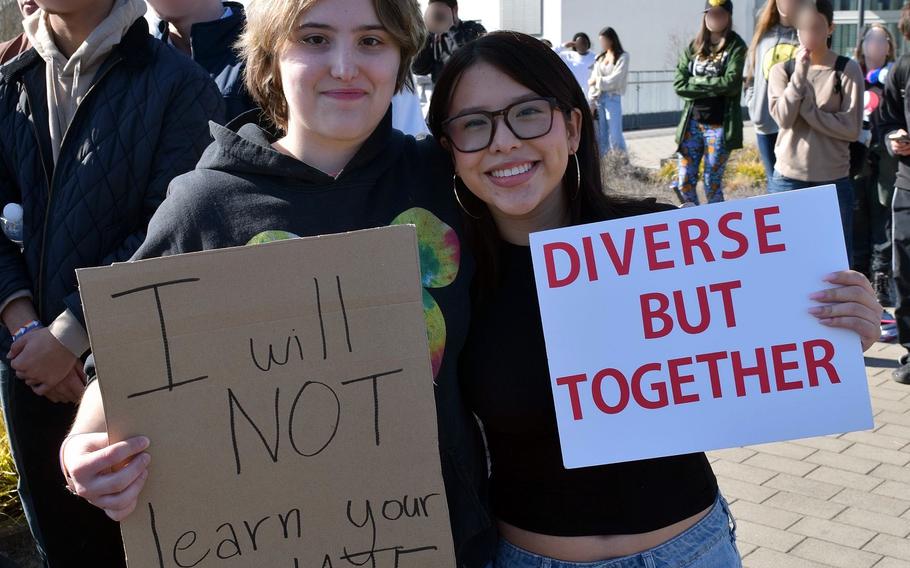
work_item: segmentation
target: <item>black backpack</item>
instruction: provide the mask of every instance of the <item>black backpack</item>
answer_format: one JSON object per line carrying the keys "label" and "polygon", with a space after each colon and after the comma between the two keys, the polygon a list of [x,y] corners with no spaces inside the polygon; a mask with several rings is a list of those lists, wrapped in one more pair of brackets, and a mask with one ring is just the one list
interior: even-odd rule
{"label": "black backpack", "polygon": [[[849,146],[850,154],[850,177],[856,177],[862,173],[868,153],[868,146],[857,141],[852,141]],[[843,95],[843,74],[851,59],[841,55],[838,55],[835,65],[835,74],[836,78],[835,87],[835,93],[839,95]],[[796,60],[791,59],[783,63],[788,79],[791,78],[795,70]]]}

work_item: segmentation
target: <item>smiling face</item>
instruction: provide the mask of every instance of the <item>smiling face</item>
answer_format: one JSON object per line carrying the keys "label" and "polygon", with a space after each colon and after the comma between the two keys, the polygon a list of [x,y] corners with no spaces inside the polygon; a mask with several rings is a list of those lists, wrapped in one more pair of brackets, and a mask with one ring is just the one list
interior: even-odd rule
{"label": "smiling face", "polygon": [[365,140],[381,121],[388,109],[394,92],[401,58],[400,48],[381,24],[370,0],[321,0],[302,14],[279,58],[279,71],[288,108],[288,132],[297,131],[303,135],[329,141],[358,142]]}
{"label": "smiling face", "polygon": [[[552,126],[547,134],[530,140],[521,140],[507,127],[502,117],[495,118],[495,134],[488,148],[475,152],[462,152],[448,144],[453,154],[456,170],[466,186],[475,196],[487,204],[495,217],[520,219],[532,217],[542,210],[561,205],[563,201],[563,177],[569,164],[570,157],[578,148],[580,136],[581,110],[575,109],[569,114],[546,107],[552,115]],[[491,65],[482,62],[473,65],[461,76],[452,96],[448,116],[455,117],[478,110],[496,112],[516,103],[540,98],[540,96]]]}

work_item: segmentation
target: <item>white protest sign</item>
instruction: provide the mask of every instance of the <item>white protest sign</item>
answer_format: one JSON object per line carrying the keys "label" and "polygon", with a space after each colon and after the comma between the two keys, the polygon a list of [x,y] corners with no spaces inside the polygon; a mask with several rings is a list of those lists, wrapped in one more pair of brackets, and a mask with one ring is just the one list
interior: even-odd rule
{"label": "white protest sign", "polygon": [[873,422],[860,341],[855,333],[824,326],[807,311],[815,304],[809,295],[830,286],[823,277],[848,267],[835,187],[818,188],[548,231],[530,237],[564,464],[569,469],[872,428]]}

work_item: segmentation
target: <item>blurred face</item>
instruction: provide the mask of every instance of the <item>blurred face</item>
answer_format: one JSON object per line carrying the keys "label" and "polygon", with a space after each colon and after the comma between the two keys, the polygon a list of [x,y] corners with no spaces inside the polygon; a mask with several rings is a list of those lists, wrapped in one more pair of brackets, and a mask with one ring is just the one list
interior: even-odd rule
{"label": "blurred face", "polygon": [[878,28],[872,28],[866,32],[863,42],[863,52],[866,58],[867,63],[876,62],[883,64],[887,58],[890,48],[888,37],[884,31]]}
{"label": "blurred face", "polygon": [[602,35],[598,37],[602,53],[603,52],[610,51],[612,48],[612,43],[608,37]]}
{"label": "blurred face", "polygon": [[288,130],[339,142],[362,142],[374,130],[388,110],[395,89],[400,60],[400,50],[390,34],[381,25],[370,0],[321,0],[300,16],[297,25],[279,58],[279,68],[285,97],[289,106]]}
{"label": "blurred face", "polygon": [[801,11],[797,21],[797,28],[800,44],[805,48],[811,51],[827,50],[827,37],[833,33],[833,25],[829,25],[825,16],[814,9],[806,9]]}
{"label": "blurred face", "polygon": [[47,13],[62,16],[75,15],[82,11],[86,11],[93,12],[97,10],[99,4],[105,4],[110,5],[113,0],[35,0],[35,3]]}
{"label": "blurred face", "polygon": [[785,18],[791,18],[796,15],[801,5],[801,0],[777,0],[777,7],[779,15]]}
{"label": "blurred face", "polygon": [[197,14],[213,5],[221,6],[220,0],[148,0],[149,4],[162,19],[170,22],[183,20],[192,15]]}
{"label": "blurred face", "polygon": [[[452,139],[447,142],[453,153],[456,171],[470,191],[489,206],[495,217],[521,219],[533,216],[542,210],[561,205],[564,199],[562,181],[572,155],[578,148],[582,112],[576,109],[567,117],[564,112],[540,101],[540,96],[489,64],[479,62],[466,71],[458,83],[449,108],[449,117],[460,117],[449,124],[445,132]],[[508,121],[525,137],[550,129],[545,134],[522,141],[506,124],[502,116],[493,119],[494,130],[492,141],[486,148],[473,152],[460,151],[455,145],[468,149],[480,146],[488,139],[488,124],[479,115],[471,114],[479,110],[493,112],[512,106]],[[472,139],[480,141],[468,147]],[[456,137],[461,141],[452,144]]]}
{"label": "blurred face", "polygon": [[578,36],[574,39],[575,43],[576,51],[582,54],[587,53],[590,49],[590,43],[582,36]]}
{"label": "blurred face", "polygon": [[455,23],[455,19],[457,16],[457,10],[450,7],[445,2],[434,2],[429,4],[425,13],[425,23],[428,29],[432,33],[443,33],[449,30]]}
{"label": "blurred face", "polygon": [[35,0],[17,0],[18,6],[23,17],[27,17],[37,11],[39,7],[35,2]]}
{"label": "blurred face", "polygon": [[730,13],[726,10],[722,8],[713,8],[705,13],[705,23],[708,30],[713,33],[720,33],[726,31],[730,24]]}

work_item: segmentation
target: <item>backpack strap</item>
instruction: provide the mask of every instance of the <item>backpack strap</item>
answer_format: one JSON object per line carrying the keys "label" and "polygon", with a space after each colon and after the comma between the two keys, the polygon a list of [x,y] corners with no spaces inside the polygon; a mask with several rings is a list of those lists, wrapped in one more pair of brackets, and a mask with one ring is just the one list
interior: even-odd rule
{"label": "backpack strap", "polygon": [[841,55],[838,55],[835,65],[836,84],[835,85],[835,93],[842,95],[843,93],[843,75],[851,59]]}
{"label": "backpack strap", "polygon": [[[843,75],[847,66],[851,60],[844,56],[838,54],[834,69],[836,78],[835,89],[835,93],[842,96],[843,90]],[[790,59],[783,63],[788,79],[791,78],[795,70],[796,59]]]}

